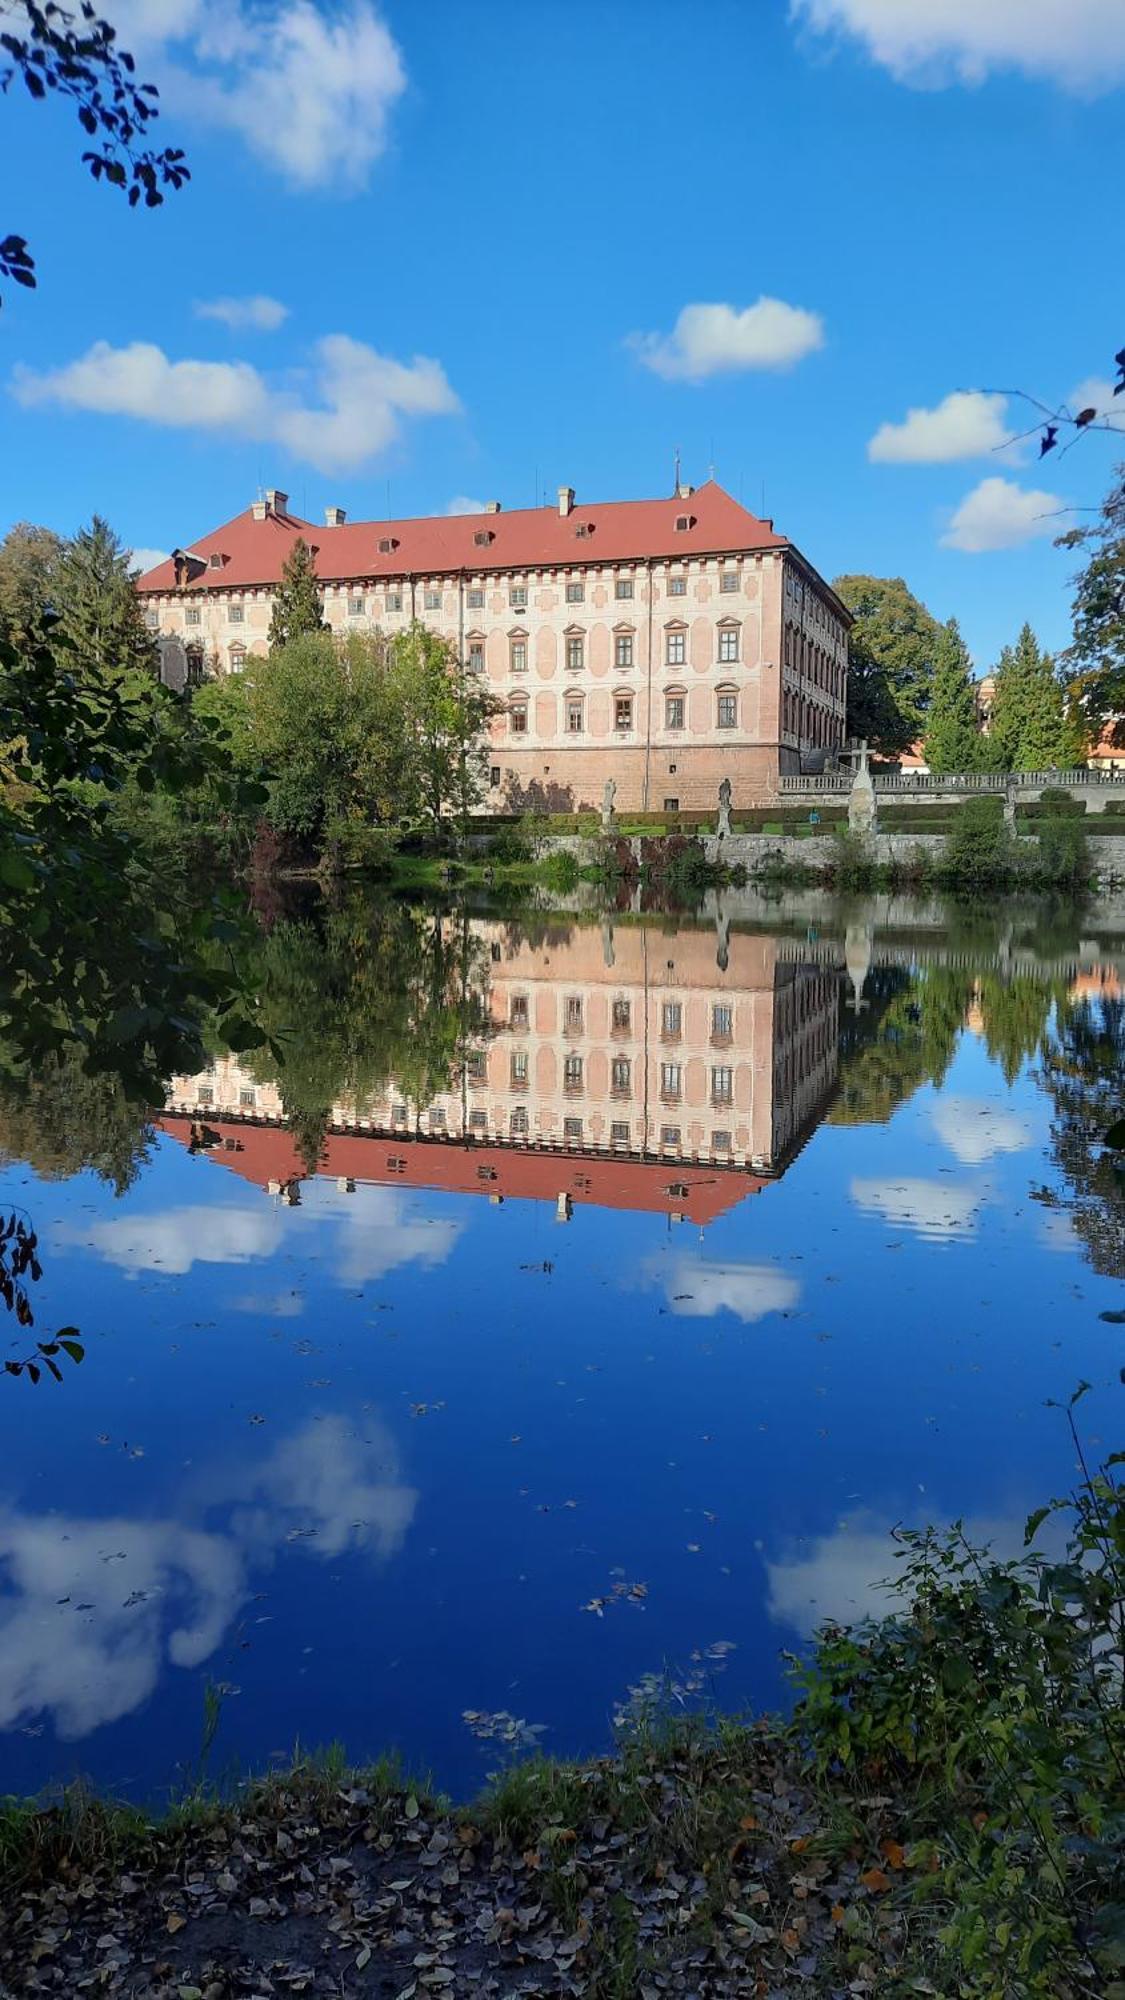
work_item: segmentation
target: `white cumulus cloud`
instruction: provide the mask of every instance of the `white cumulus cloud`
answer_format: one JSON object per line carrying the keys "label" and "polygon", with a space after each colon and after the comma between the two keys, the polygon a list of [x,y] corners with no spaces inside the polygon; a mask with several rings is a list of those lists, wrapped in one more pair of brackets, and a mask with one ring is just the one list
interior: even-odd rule
{"label": "white cumulus cloud", "polygon": [[421,355],[403,364],[346,335],[333,333],[315,343],[313,367],[299,384],[267,377],[250,363],[172,360],[156,344],[138,341],[119,348],[97,341],[84,356],[59,368],[40,372],[18,364],[11,378],[11,392],[23,406],[51,405],[127,417],[173,429],[216,431],[281,445],[298,458],[325,472],[355,469],[379,456],[400,436],[403,418],[454,413],[460,406],[439,361]]}
{"label": "white cumulus cloud", "polygon": [[220,322],[232,330],[249,329],[263,331],[276,331],[288,316],[289,308],[280,302],[266,295],[257,294],[246,297],[222,297],[209,301],[196,301],[194,308],[196,318]]}
{"label": "white cumulus cloud", "polygon": [[868,442],[867,453],[870,461],[888,463],[946,463],[991,452],[1007,443],[1011,434],[1005,418],[1006,402],[1004,395],[971,391],[955,391],[946,396],[934,409],[911,408],[901,423],[884,422]]}
{"label": "white cumulus cloud", "polygon": [[671,334],[633,334],[629,342],[644,365],[665,379],[699,382],[717,374],[756,370],[785,370],[824,345],[824,323],[818,314],[763,295],[755,304],[740,310],[725,303],[693,303],[682,308]]}
{"label": "white cumulus cloud", "polygon": [[790,0],[790,17],[816,33],[859,40],[871,58],[900,81],[927,88],[952,84],[979,85],[995,72],[1012,71],[1074,91],[1093,94],[1111,89],[1125,81],[1125,8],[1115,0],[985,0],[875,0]]}
{"label": "white cumulus cloud", "polygon": [[386,148],[389,116],[407,84],[400,52],[371,0],[352,0],[329,10],[301,0],[117,0],[112,13],[121,44],[137,55],[145,80],[157,84],[168,120],[187,136],[196,120],[236,134],[257,157],[297,188],[362,188],[372,165]]}
{"label": "white cumulus cloud", "polygon": [[1064,506],[1062,498],[1046,490],[1023,488],[1011,480],[995,475],[983,479],[959,504],[941,537],[941,545],[973,554],[1015,547],[1038,537],[1051,536],[1058,532],[1057,516]]}
{"label": "white cumulus cloud", "polygon": [[483,513],[485,509],[484,501],[462,494],[452,497],[445,509],[447,516],[465,516]]}

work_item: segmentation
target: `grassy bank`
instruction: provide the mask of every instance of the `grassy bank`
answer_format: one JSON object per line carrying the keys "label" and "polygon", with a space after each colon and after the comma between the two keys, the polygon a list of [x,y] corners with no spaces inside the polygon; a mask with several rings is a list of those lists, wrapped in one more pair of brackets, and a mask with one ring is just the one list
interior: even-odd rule
{"label": "grassy bank", "polygon": [[[788,1723],[675,1712],[703,1686],[705,1662],[684,1681],[646,1679],[619,1714],[616,1754],[569,1764],[539,1756],[504,1768],[474,1805],[455,1810],[389,1763],[350,1771],[337,1751],[219,1798],[201,1786],[161,1821],[75,1793],[55,1805],[0,1804],[0,1991],[69,1994],[79,1988],[165,2000],[224,2000],[231,1994],[584,1995],[590,2000],[782,1994],[1125,2000],[1125,1716],[1121,1704],[1125,1498],[1111,1475],[1119,1454],[1068,1497],[1036,1511],[1027,1524],[1028,1553],[1013,1561],[970,1546],[960,1531],[899,1533],[902,1561],[891,1615],[849,1628],[825,1627],[807,1661],[793,1664],[798,1700]],[[527,1737],[518,1717],[468,1717],[503,1746]],[[1047,1554],[1033,1546],[1046,1521],[1056,1529]]]}

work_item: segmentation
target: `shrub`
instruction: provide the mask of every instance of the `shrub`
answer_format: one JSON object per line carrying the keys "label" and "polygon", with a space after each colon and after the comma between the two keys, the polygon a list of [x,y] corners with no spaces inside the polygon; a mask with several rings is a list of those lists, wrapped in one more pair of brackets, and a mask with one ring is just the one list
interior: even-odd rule
{"label": "shrub", "polygon": [[1053,885],[1077,887],[1089,881],[1091,873],[1091,859],[1086,834],[1080,818],[1068,812],[1042,818],[1038,823],[1038,874],[1043,881]]}
{"label": "shrub", "polygon": [[972,894],[980,893],[1011,880],[1018,873],[1019,865],[1018,853],[1003,819],[1003,802],[997,794],[984,794],[966,800],[954,821],[938,871],[941,879],[957,890]]}
{"label": "shrub", "polygon": [[879,866],[868,844],[847,825],[833,827],[834,853],[830,867],[831,879],[836,886],[845,889],[864,889],[874,887],[879,878]]}

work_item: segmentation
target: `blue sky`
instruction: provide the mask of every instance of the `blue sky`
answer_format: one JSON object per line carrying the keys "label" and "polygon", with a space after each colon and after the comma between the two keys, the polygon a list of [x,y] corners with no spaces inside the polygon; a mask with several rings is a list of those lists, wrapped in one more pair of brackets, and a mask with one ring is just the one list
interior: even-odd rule
{"label": "blue sky", "polygon": [[982,671],[1027,616],[1053,647],[1066,643],[1072,558],[1052,548],[1052,507],[1098,501],[1120,448],[1103,435],[1044,465],[1002,443],[1022,421],[1017,403],[947,397],[1019,385],[1053,402],[1108,376],[1125,331],[1111,165],[1119,156],[1125,79],[1125,8],[1113,0],[708,0],[693,10],[661,0],[537,0],[537,5],[282,0],[104,0],[165,101],[158,142],[186,147],[195,178],[156,213],[135,213],[85,179],[81,135],[62,104],[0,103],[2,225],[27,236],[39,263],[40,290],[8,293],[0,319],[0,528],[25,517],[71,531],[96,508],[139,550],[192,541],[276,483],[315,518],[331,502],[357,516],[438,511],[472,498],[525,506],[565,482],[590,500],[667,492],[678,446],[687,478],[718,478],[800,544],[823,572],[901,573],[939,616],[957,615]]}

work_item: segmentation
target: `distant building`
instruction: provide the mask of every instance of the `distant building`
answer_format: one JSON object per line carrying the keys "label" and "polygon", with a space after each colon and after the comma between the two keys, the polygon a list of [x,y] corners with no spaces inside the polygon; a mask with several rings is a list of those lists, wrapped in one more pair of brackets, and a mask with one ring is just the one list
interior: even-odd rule
{"label": "distant building", "polygon": [[1086,760],[1089,767],[1096,771],[1116,773],[1125,772],[1125,719],[1113,719],[1105,725],[1097,742],[1091,747]]}
{"label": "distant building", "polygon": [[705,808],[715,804],[720,781],[731,778],[735,806],[773,798],[779,774],[820,768],[844,745],[849,612],[796,546],[710,481],[696,490],[684,483],[668,499],[577,505],[573,488],[559,488],[557,505],[504,513],[494,501],[481,514],[348,524],[341,508],[328,508],[321,528],[291,513],[287,494],[273,488],[244,512],[139,578],[147,624],[160,639],[170,679],[240,671],[248,656],[266,653],[273,594],[297,536],[310,543],[323,587],[326,622],[337,633],[373,627],[394,635],[418,618],[452,643],[466,670],[482,675],[503,706],[490,731],[487,778],[495,806],[565,810],[599,804],[607,778],[616,780],[618,810]]}

